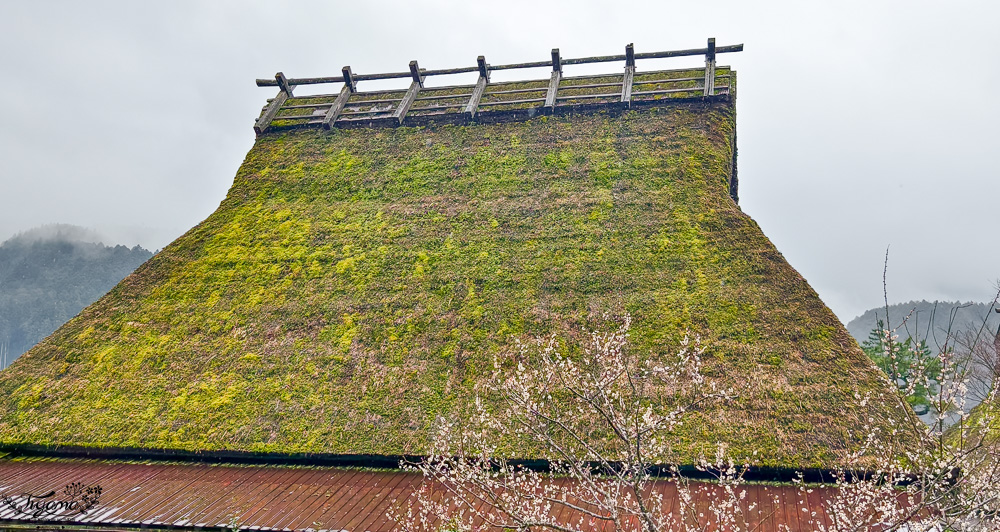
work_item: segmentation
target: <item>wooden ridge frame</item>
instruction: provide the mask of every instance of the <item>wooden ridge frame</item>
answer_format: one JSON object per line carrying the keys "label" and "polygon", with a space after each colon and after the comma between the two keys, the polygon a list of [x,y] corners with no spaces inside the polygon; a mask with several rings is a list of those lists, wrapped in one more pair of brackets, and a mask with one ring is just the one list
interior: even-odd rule
{"label": "wooden ridge frame", "polygon": [[[271,99],[253,126],[258,136],[267,131],[275,120],[289,121],[292,127],[311,125],[331,129],[340,119],[354,126],[402,126],[411,111],[432,111],[435,116],[450,115],[453,120],[474,120],[484,107],[538,104],[537,108],[517,109],[512,115],[534,116],[538,112],[551,113],[559,106],[581,107],[614,104],[623,108],[632,107],[636,102],[633,97],[661,97],[684,94],[704,98],[724,94],[731,97],[730,86],[726,86],[724,92],[717,92],[716,54],[743,51],[743,44],[717,46],[713,38],[708,40],[706,48],[636,53],[632,44],[625,46],[625,54],[576,58],[563,58],[558,49],[553,49],[549,60],[543,61],[496,65],[487,64],[483,56],[478,56],[476,66],[442,69],[420,69],[416,61],[411,61],[408,71],[371,74],[354,74],[350,66],[344,66],[341,76],[305,78],[289,78],[279,71],[273,79],[256,79],[258,87],[279,87],[279,93]],[[687,81],[699,81],[699,87],[653,90],[633,90],[633,85],[652,84],[648,81],[635,82],[637,60],[679,57],[705,56],[704,76],[659,80],[663,83]],[[551,66],[552,71],[545,87],[489,92],[490,74],[497,71]],[[624,71],[620,74],[568,77],[563,75],[563,66],[620,61],[624,63]],[[424,87],[427,77],[478,72],[480,77],[475,84],[444,87]],[[357,89],[358,82],[410,78],[410,88],[364,92]],[[297,86],[344,83],[338,95],[292,96]],[[605,77],[619,76],[620,82],[576,85],[560,85],[565,80]],[[560,96],[559,91],[615,86],[615,93],[601,92]],[[334,101],[286,106],[290,99],[316,98],[335,97]],[[522,92],[526,97],[484,102],[483,97]],[[445,95],[434,93],[446,89],[467,89],[468,93]],[[312,108],[314,114],[291,114],[279,115],[279,111],[296,109],[296,113]],[[374,106],[368,112],[354,106],[373,104],[390,105],[387,110]],[[414,103],[436,101],[434,106],[414,107]],[[400,97],[368,99],[362,98],[387,94]],[[573,104],[568,100],[588,102]],[[363,100],[350,101],[356,96]]]}

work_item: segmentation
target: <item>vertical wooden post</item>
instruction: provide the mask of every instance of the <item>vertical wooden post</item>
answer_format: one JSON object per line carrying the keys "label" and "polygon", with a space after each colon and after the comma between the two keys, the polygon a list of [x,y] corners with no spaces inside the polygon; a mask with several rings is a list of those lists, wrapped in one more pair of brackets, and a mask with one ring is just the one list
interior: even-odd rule
{"label": "vertical wooden post", "polygon": [[552,110],[556,105],[556,98],[559,85],[561,78],[561,57],[558,47],[551,50],[553,71],[551,75],[545,102],[543,106]]}
{"label": "vertical wooden post", "polygon": [[275,76],[277,82],[282,91],[286,93],[287,97],[291,97],[293,96],[292,92],[294,87],[289,85],[287,79],[282,72],[277,72]]}
{"label": "vertical wooden post", "polygon": [[263,134],[267,129],[282,106],[292,94],[294,87],[288,83],[287,79],[282,72],[277,72],[275,78],[280,88],[278,93],[255,123],[254,130],[257,135]]}
{"label": "vertical wooden post", "polygon": [[704,88],[704,96],[710,96],[714,95],[716,56],[716,47],[714,38],[709,38],[707,45]]}
{"label": "vertical wooden post", "polygon": [[489,71],[484,56],[478,56],[477,60],[480,76],[474,89],[469,101],[465,107],[464,111],[470,118],[474,118],[478,110],[479,103],[483,95],[489,80]]}
{"label": "vertical wooden post", "polygon": [[344,66],[342,69],[342,73],[344,80],[346,86],[353,92],[357,92],[356,82],[354,78],[353,72],[350,66]]}
{"label": "vertical wooden post", "polygon": [[634,47],[632,42],[626,46],[626,64],[624,72],[621,96],[621,101],[626,108],[630,107],[633,81],[635,70],[635,66]]}
{"label": "vertical wooden post", "polygon": [[423,78],[420,73],[418,64],[416,60],[410,62],[409,67],[411,75],[413,80],[407,92],[393,114],[400,124],[402,124],[406,114],[412,105],[423,85]]}

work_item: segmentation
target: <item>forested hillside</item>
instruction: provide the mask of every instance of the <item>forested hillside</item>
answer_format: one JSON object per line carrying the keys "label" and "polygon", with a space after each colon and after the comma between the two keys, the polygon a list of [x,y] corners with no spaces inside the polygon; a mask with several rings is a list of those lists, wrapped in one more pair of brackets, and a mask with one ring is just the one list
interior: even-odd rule
{"label": "forested hillside", "polygon": [[[970,331],[979,331],[985,319],[988,319],[984,333],[991,339],[1000,322],[1000,315],[992,312],[990,303],[956,302],[931,302],[924,300],[889,305],[889,327],[898,328],[897,332],[901,338],[910,337],[927,339],[929,344],[934,344],[935,337],[942,343],[949,330],[954,334]],[[868,338],[869,334],[876,325],[878,319],[885,319],[886,310],[883,306],[869,310],[847,323],[847,328],[851,335],[861,342]],[[905,326],[899,326],[907,317]]]}
{"label": "forested hillside", "polygon": [[97,237],[82,228],[66,225],[52,225],[38,228],[19,234],[0,244],[0,363],[5,367],[20,355],[109,290],[137,267],[152,256],[151,252],[140,247],[109,246],[96,242]]}

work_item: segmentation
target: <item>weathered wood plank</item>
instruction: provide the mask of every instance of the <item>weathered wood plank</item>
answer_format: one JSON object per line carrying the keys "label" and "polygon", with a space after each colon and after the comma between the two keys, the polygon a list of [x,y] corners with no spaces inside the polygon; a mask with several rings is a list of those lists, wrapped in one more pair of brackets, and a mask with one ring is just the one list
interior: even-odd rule
{"label": "weathered wood plank", "polygon": [[255,123],[254,128],[256,135],[261,135],[266,131],[274,117],[287,99],[287,95],[284,91],[280,91],[271,102],[263,114],[259,117]]}
{"label": "weathered wood plank", "polygon": [[261,135],[266,131],[282,106],[292,94],[295,87],[294,85],[290,85],[282,72],[278,72],[274,77],[281,90],[271,102],[267,109],[255,123],[254,128],[256,135]]}
{"label": "weathered wood plank", "polygon": [[327,108],[332,104],[330,103],[319,103],[315,104],[291,105],[284,105],[282,109],[303,109],[310,108],[312,109]]}
{"label": "weathered wood plank", "polygon": [[293,96],[293,92],[294,86],[290,85],[287,79],[282,72],[276,72],[275,78],[281,90],[289,97]]}
{"label": "weathered wood plank", "polygon": [[[447,100],[449,99],[468,98],[473,94],[472,93],[456,94],[452,95],[430,96],[418,96],[415,101]],[[425,88],[420,94],[425,94],[429,90]]]}
{"label": "weathered wood plank", "polygon": [[549,89],[546,87],[540,87],[538,88],[518,89],[506,90],[490,91],[486,94],[492,95],[507,94],[523,93],[536,92],[545,92]]}
{"label": "weathered wood plank", "polygon": [[[613,87],[620,87],[622,83],[618,82],[610,82],[608,83],[582,84],[579,85],[561,84],[561,89],[588,89],[592,88]],[[561,77],[561,82],[564,82],[569,78],[565,77]]]}
{"label": "weathered wood plank", "polygon": [[504,101],[482,102],[478,106],[482,107],[509,104],[534,103],[535,102],[544,102],[547,100],[544,98],[536,98],[532,99],[510,100]]}
{"label": "weathered wood plank", "polygon": [[470,118],[474,118],[479,108],[481,99],[485,91],[487,83],[487,78],[482,76],[481,76],[478,81],[476,86],[468,102],[465,107],[463,112],[469,115]]}
{"label": "weathered wood plank", "polygon": [[625,104],[625,107],[630,107],[633,84],[633,79],[635,71],[635,66],[626,66],[622,85],[621,96],[621,102]]}
{"label": "weathered wood plank", "polygon": [[417,61],[415,59],[409,63],[409,69],[411,76],[412,81],[418,84],[422,89],[424,82],[424,78],[421,74]]}
{"label": "weathered wood plank", "polygon": [[345,83],[340,93],[335,101],[323,118],[322,125],[324,129],[330,129],[347,104],[354,91]]}
{"label": "weathered wood plank", "polygon": [[716,55],[715,38],[708,38],[708,45],[705,57],[706,59],[704,86],[704,96],[712,96],[714,93],[715,75]]}
{"label": "weathered wood plank", "polygon": [[481,78],[486,78],[488,83],[489,77],[489,68],[486,62],[484,56],[481,55],[477,57],[477,67],[479,71]]}
{"label": "weathered wood plank", "polygon": [[612,93],[606,93],[584,94],[579,95],[557,96],[557,101],[561,101],[581,99],[604,98],[618,98],[621,94],[617,92]]}
{"label": "weathered wood plank", "polygon": [[631,96],[635,71],[635,63],[634,44],[631,43],[626,46],[626,64],[623,77],[621,92],[621,101],[626,108],[630,107],[631,101]]}
{"label": "weathered wood plank", "polygon": [[632,97],[638,96],[655,95],[662,94],[683,93],[702,92],[703,90],[700,86],[695,88],[668,89],[660,90],[640,91],[636,91],[632,93]]}
{"label": "weathered wood plank", "polygon": [[545,100],[544,107],[550,108],[554,108],[556,104],[556,100],[558,89],[562,74],[561,69],[561,56],[558,48],[556,48],[551,50],[553,72],[552,72]]}
{"label": "weathered wood plank", "polygon": [[561,72],[555,70],[551,75],[549,84],[546,95],[544,107],[550,108],[554,108],[556,101],[559,83],[561,76]]}
{"label": "weathered wood plank", "polygon": [[398,105],[392,116],[398,120],[400,124],[402,124],[407,112],[408,112],[421,88],[420,82],[415,81],[411,83],[406,95]]}
{"label": "weathered wood plank", "polygon": [[474,89],[463,111],[471,118],[474,118],[478,110],[482,96],[485,92],[489,79],[489,68],[485,61],[485,57],[481,55],[477,57],[477,66],[480,76]]}
{"label": "weathered wood plank", "polygon": [[349,87],[352,92],[356,92],[357,90],[355,77],[352,70],[349,65],[342,67],[343,81],[347,87]]}

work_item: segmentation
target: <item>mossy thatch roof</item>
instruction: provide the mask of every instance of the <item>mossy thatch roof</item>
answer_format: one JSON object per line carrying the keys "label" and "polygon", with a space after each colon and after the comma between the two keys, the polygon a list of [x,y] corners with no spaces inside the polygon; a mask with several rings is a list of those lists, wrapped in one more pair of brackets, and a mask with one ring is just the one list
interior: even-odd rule
{"label": "mossy thatch roof", "polygon": [[255,142],[218,211],[170,245],[0,375],[0,439],[1,443],[304,453],[398,454],[423,452],[433,416],[464,402],[496,352],[512,345],[512,338],[578,331],[607,310],[624,309],[633,315],[632,346],[658,357],[671,352],[688,329],[700,334],[708,347],[710,377],[741,390],[736,402],[697,413],[675,436],[679,460],[689,462],[722,440],[737,457],[755,452],[759,464],[793,467],[838,465],[868,415],[881,425],[903,425],[904,410],[873,401],[858,407],[854,398],[887,390],[883,380],[833,314],[730,197],[728,188],[733,159],[735,118],[732,102],[677,105],[623,113],[540,117],[518,123],[390,129],[300,130],[265,134]]}

